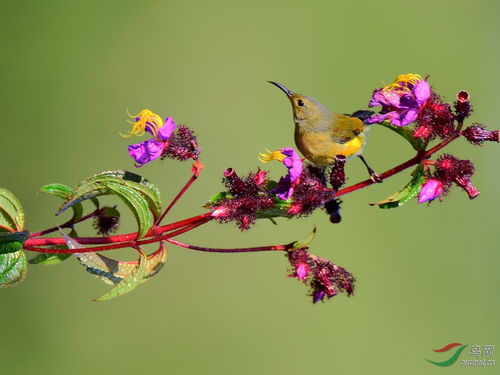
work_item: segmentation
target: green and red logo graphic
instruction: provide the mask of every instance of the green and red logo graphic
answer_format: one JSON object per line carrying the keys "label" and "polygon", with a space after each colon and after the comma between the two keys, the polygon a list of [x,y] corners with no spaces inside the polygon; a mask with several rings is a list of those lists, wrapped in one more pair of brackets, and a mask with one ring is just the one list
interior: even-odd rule
{"label": "green and red logo graphic", "polygon": [[454,348],[458,347],[448,359],[443,361],[432,361],[428,359],[425,360],[428,361],[428,362],[437,366],[445,367],[453,365],[458,359],[460,355],[467,346],[463,344],[459,343],[451,343],[439,349],[433,349],[434,352],[441,353],[446,353],[453,349]]}

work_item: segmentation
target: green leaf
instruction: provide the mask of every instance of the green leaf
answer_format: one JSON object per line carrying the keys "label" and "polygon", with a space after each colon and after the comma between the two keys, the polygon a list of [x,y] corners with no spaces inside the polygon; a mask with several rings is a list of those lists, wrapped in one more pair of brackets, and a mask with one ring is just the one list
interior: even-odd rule
{"label": "green leaf", "polygon": [[26,257],[24,251],[21,250],[16,252],[4,254],[0,254],[0,287],[10,287],[18,285],[23,281],[26,275],[27,267]]}
{"label": "green leaf", "polygon": [[23,244],[29,237],[29,231],[22,231],[20,232],[4,232],[0,233],[0,254],[11,253],[17,252],[22,249]]}
{"label": "green leaf", "polygon": [[161,216],[161,203],[160,194],[157,188],[139,175],[130,172],[117,170],[119,171],[109,171],[101,173],[86,179],[76,187],[57,213],[59,214],[68,208],[87,199],[92,199],[98,196],[111,194],[119,196],[133,212],[137,220],[139,228],[139,237],[144,236],[157,218]]}
{"label": "green leaf", "polygon": [[[109,292],[94,301],[103,301],[111,299],[127,293],[131,291],[158,273],[165,263],[167,258],[167,251],[162,241],[158,250],[148,256],[140,249],[136,248],[140,255],[138,260],[130,262],[120,262],[93,252],[81,253],[75,253],[75,255],[82,265],[84,265],[89,273],[114,286]],[[61,231],[64,238],[69,249],[80,249],[84,248],[81,244]]]}
{"label": "green leaf", "polygon": [[[65,185],[57,183],[52,183],[54,184],[49,184],[41,187],[39,190],[41,192],[53,195],[61,198],[64,200],[68,200],[72,194],[72,189]],[[76,221],[76,220],[80,219],[83,215],[83,207],[81,203],[77,203],[71,206],[73,210],[73,215],[72,220]],[[44,255],[42,252],[40,255]],[[60,255],[65,255],[63,254],[57,254]],[[48,255],[53,255],[52,253]],[[31,259],[30,261],[30,262],[34,259]]]}
{"label": "green leaf", "polygon": [[402,205],[414,197],[418,194],[420,190],[422,185],[425,181],[425,171],[423,165],[419,165],[412,173],[413,178],[411,180],[403,189],[393,194],[387,198],[381,201],[369,204],[373,206],[377,205],[381,208],[385,209],[398,207]]}
{"label": "green leaf", "polygon": [[20,202],[13,193],[8,190],[4,188],[0,188],[0,231],[21,231],[24,227],[25,221],[23,208]]}
{"label": "green leaf", "polygon": [[310,242],[311,243],[315,236],[317,230],[315,225],[313,229],[307,236],[300,240],[296,241],[292,243],[292,248],[287,251],[292,251],[297,250],[303,248],[309,247]]}
{"label": "green leaf", "polygon": [[[79,253],[75,255],[82,265],[85,266],[87,271],[94,276],[99,278],[107,284],[116,285],[129,276],[137,267],[139,263],[138,260],[129,262],[118,261],[107,257],[97,253]],[[146,271],[143,279],[141,283],[146,282],[160,271],[167,259],[167,252],[163,242],[162,242],[158,250],[151,254],[147,258]]]}
{"label": "green leaf", "polygon": [[108,182],[107,187],[123,200],[133,213],[139,226],[138,238],[144,237],[153,224],[155,219],[150,210],[147,201],[138,192],[120,184]]}
{"label": "green leaf", "polygon": [[392,125],[389,121],[384,121],[379,124],[393,131],[401,136],[409,142],[416,151],[420,151],[426,147],[427,143],[421,139],[413,136],[413,129],[407,127],[403,127]]}
{"label": "green leaf", "polygon": [[136,248],[140,255],[140,258],[136,267],[121,281],[113,288],[110,291],[99,298],[98,298],[93,301],[105,301],[122,295],[130,292],[139,286],[144,278],[146,274],[147,268],[147,256],[140,248]]}
{"label": "green leaf", "polygon": [[227,198],[231,198],[233,196],[228,192],[223,191],[216,194],[212,197],[210,198],[208,202],[205,206],[205,208],[208,208],[219,203],[221,201]]}
{"label": "green leaf", "polygon": [[[46,265],[53,265],[58,264],[69,258],[73,254],[67,253],[39,253],[34,257],[29,260],[29,264]],[[67,248],[64,246],[56,246],[53,248],[62,249]]]}

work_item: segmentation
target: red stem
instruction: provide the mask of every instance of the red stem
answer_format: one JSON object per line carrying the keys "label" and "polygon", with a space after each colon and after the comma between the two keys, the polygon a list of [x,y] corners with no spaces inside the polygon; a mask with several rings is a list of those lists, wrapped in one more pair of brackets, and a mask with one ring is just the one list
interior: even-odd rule
{"label": "red stem", "polygon": [[165,210],[159,219],[155,222],[155,226],[159,225],[163,219],[170,210],[188,189],[192,184],[198,177],[196,174],[193,174],[182,189],[179,192],[171,202],[167,208]]}
{"label": "red stem", "polygon": [[29,238],[33,238],[43,236],[43,235],[57,231],[60,228],[67,228],[72,226],[73,225],[86,220],[90,218],[95,217],[100,210],[98,209],[91,213],[76,220],[71,219],[61,225],[57,226],[38,232],[32,233]]}
{"label": "red stem", "polygon": [[[159,238],[158,235],[170,231],[192,224],[202,221],[206,219],[211,219],[211,212],[206,213],[173,223],[151,229],[146,235],[145,238],[156,236],[155,238]],[[126,234],[103,237],[83,237],[75,238],[76,241],[81,244],[109,244],[133,241],[137,239],[137,233],[129,233],[131,234]],[[54,245],[65,245],[66,243],[64,238],[60,237],[54,238],[30,238],[24,243],[25,247],[45,246]]]}
{"label": "red stem", "polygon": [[[48,253],[80,253],[104,251],[120,249],[121,248],[136,247],[164,240],[168,240],[170,238],[191,230],[206,223],[213,219],[210,217],[200,219],[198,222],[187,225],[183,228],[173,232],[160,236],[156,236],[152,238],[137,241],[133,240],[124,243],[120,243],[103,246],[90,247],[74,249],[65,249],[43,248],[26,245],[27,241],[24,246],[25,250]],[[84,244],[86,243],[81,241],[86,239],[84,238],[74,238],[79,244]]]}

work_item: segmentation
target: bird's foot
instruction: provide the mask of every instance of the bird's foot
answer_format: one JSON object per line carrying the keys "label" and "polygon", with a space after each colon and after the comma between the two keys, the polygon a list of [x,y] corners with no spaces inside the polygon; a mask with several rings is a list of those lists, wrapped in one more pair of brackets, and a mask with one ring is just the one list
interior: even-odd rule
{"label": "bird's foot", "polygon": [[383,181],[383,179],[376,173],[372,170],[370,173],[370,179],[375,183],[382,183]]}

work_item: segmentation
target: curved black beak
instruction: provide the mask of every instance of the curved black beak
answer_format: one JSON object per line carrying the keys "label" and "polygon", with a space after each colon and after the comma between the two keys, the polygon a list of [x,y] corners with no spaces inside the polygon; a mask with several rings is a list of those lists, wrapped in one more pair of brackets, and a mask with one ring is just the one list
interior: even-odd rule
{"label": "curved black beak", "polygon": [[266,81],[276,86],[282,90],[289,98],[292,96],[293,92],[287,88],[283,85],[279,83],[272,81]]}

